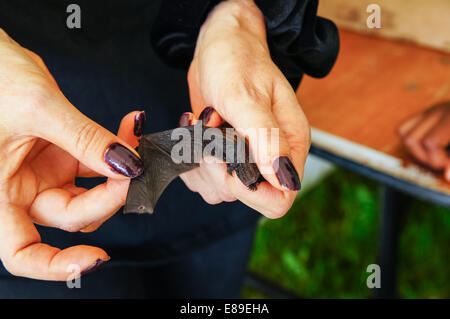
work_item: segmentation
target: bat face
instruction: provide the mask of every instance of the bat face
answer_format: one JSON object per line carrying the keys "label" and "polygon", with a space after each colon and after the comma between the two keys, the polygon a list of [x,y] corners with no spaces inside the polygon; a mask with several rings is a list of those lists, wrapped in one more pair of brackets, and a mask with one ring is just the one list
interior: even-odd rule
{"label": "bat face", "polygon": [[[205,152],[212,149],[210,154],[227,163],[227,172],[231,175],[234,170],[243,184],[251,190],[256,190],[258,184],[264,180],[256,165],[250,161],[250,155],[247,142],[235,135],[231,136],[226,129],[231,127],[226,123],[218,128],[213,128],[201,126],[191,126],[145,135],[141,139],[137,150],[144,163],[144,173],[131,180],[123,213],[153,213],[156,203],[164,190],[172,180],[181,174],[197,167]],[[236,158],[242,151],[246,154],[244,160]],[[231,160],[227,154],[233,154]]]}

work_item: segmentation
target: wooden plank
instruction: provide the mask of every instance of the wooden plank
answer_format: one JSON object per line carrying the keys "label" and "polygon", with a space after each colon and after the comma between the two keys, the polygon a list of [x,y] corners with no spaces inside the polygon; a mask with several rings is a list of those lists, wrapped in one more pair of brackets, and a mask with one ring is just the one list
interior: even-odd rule
{"label": "wooden plank", "polygon": [[[379,0],[375,1],[371,0],[320,0],[319,5],[319,15],[331,19],[341,28],[361,32],[365,34],[372,34],[384,37],[404,40],[430,47],[450,52],[450,1],[446,0]],[[381,28],[377,29],[369,29],[366,23],[367,17],[371,14],[366,11],[368,5],[373,3],[379,5],[381,12]]]}
{"label": "wooden plank", "polygon": [[[311,125],[318,131],[328,133],[319,139],[313,135],[313,142],[335,153],[389,173],[421,184],[450,194],[450,186],[439,175],[433,174],[413,164],[405,150],[397,133],[398,126],[409,117],[428,108],[433,104],[450,99],[450,54],[422,48],[412,45],[373,37],[369,37],[341,30],[341,49],[336,65],[330,74],[322,80],[305,77],[297,91],[297,95]],[[369,155],[368,149],[384,154],[390,158],[400,160],[394,165],[387,165],[391,160],[377,160],[382,157]],[[346,147],[344,140],[361,147],[357,152],[355,148]],[[401,167],[405,167],[413,165],[413,170],[402,170]],[[423,176],[419,178],[417,172],[422,172]],[[336,135],[340,140],[332,139]]]}

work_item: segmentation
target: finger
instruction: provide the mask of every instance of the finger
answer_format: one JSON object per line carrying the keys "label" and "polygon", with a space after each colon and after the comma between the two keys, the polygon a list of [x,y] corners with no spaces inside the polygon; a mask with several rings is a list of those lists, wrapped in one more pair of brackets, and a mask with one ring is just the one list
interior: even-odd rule
{"label": "finger", "polygon": [[31,206],[29,212],[34,221],[42,225],[53,227],[72,232],[78,231],[93,223],[113,215],[125,202],[129,181],[125,180],[108,179],[108,181],[80,194],[76,195],[66,189],[60,188],[50,188],[38,194]]}
{"label": "finger", "polygon": [[196,168],[196,169],[191,170],[179,175],[179,176],[183,181],[190,191],[194,192],[198,192],[198,188],[202,181],[202,179],[199,172],[200,168]]}
{"label": "finger", "polygon": [[296,192],[286,191],[281,191],[268,183],[264,182],[259,185],[256,191],[249,191],[240,181],[235,178],[228,176],[226,180],[230,192],[240,201],[259,212],[265,216],[272,219],[282,217],[290,208],[296,197]]}
{"label": "finger", "polygon": [[186,112],[182,114],[179,120],[179,127],[182,127],[189,126],[193,125],[194,114],[190,112]]}
{"label": "finger", "polygon": [[[124,140],[130,145],[134,147],[138,146],[139,142],[139,139],[142,135],[145,128],[146,120],[146,116],[145,111],[135,111],[126,115],[122,120],[119,129],[118,133],[118,137]],[[80,229],[81,232],[92,232],[96,230],[107,220],[115,213],[110,214],[84,228]]]}
{"label": "finger", "polygon": [[423,114],[419,114],[409,119],[403,123],[402,123],[398,129],[398,131],[401,136],[405,136],[409,133],[410,133],[413,128],[418,125],[423,118],[424,116]]}
{"label": "finger", "polygon": [[[142,135],[144,131],[146,122],[146,115],[145,111],[134,111],[129,113],[122,119],[117,136],[124,141],[129,145],[134,148],[139,145],[139,139]],[[80,161],[78,169],[77,176],[82,177],[95,177],[100,176],[97,172],[91,169],[82,163]]]}
{"label": "finger", "polygon": [[143,135],[145,128],[147,119],[145,111],[133,111],[126,115],[122,120],[119,129],[118,133],[118,137],[125,141],[127,143],[134,148],[138,146],[140,137]]}
{"label": "finger", "polygon": [[51,102],[47,103],[47,98],[45,104],[33,109],[33,116],[21,114],[21,112],[17,112],[18,119],[22,132],[24,127],[31,131],[35,135],[51,142],[68,152],[86,166],[102,175],[115,178],[135,177],[141,174],[143,170],[143,164],[139,156],[133,147],[104,128],[88,118],[76,109],[63,97],[52,97]]}
{"label": "finger", "polygon": [[[35,54],[16,45],[13,49],[19,52],[17,61],[12,63],[36,64],[36,71],[40,70],[45,74],[36,76],[39,81],[30,81],[29,93],[23,96],[23,100],[7,118],[9,132],[15,134],[27,134],[40,137],[55,144],[69,153],[91,169],[103,175],[116,178],[133,177],[140,175],[143,169],[142,162],[134,149],[119,139],[113,134],[85,116],[74,107],[69,102],[58,88],[53,86],[55,80],[46,81],[48,71],[42,60]],[[2,39],[9,38],[4,32]],[[13,44],[13,40],[7,40]]]}
{"label": "finger", "polygon": [[[256,162],[261,173],[268,182],[275,187],[281,190],[285,190],[296,191],[300,189],[300,180],[296,169],[292,163],[289,144],[283,132],[279,130],[279,124],[274,116],[272,112],[272,98],[249,84],[243,84],[238,88],[234,87],[229,93],[223,96],[222,105],[218,110],[221,116],[237,130],[240,135],[247,137],[252,155]],[[267,88],[266,91],[272,91],[272,89]]]}
{"label": "finger", "polygon": [[26,48],[23,48],[25,51],[31,58],[44,72],[51,80],[55,86],[59,88],[59,87],[56,81],[53,76],[50,72],[40,56],[35,53],[32,51]]}
{"label": "finger", "polygon": [[202,196],[203,200],[212,205],[220,203],[223,201],[231,202],[237,199],[229,192],[225,181],[226,169],[223,163],[219,164],[215,163],[208,163],[202,162],[199,168],[189,171],[180,175],[180,177],[191,191],[197,192]]}
{"label": "finger", "polygon": [[204,178],[202,175],[202,169],[198,168],[187,172],[180,175],[180,177],[186,185],[191,191],[199,193],[199,194],[205,202],[212,205],[220,203],[222,201],[218,195]]}
{"label": "finger", "polygon": [[259,139],[258,129],[270,129],[279,127],[271,111],[272,103],[270,94],[265,93],[274,91],[272,87],[258,88],[253,86],[250,79],[243,77],[235,81],[228,81],[223,85],[223,79],[221,74],[213,75],[209,78],[206,87],[200,87],[198,64],[194,61],[191,65],[188,74],[188,81],[193,112],[198,115],[198,110],[204,105],[214,105],[220,116],[230,124],[242,135],[247,136],[252,154],[262,174],[273,186],[283,190],[291,190],[295,191],[300,189],[300,180],[297,172],[289,157],[290,152],[287,140],[281,133],[273,139],[267,136],[276,135],[267,133],[265,139],[262,135]]}
{"label": "finger", "polygon": [[106,252],[99,248],[85,245],[71,247],[63,250],[41,243],[41,238],[33,223],[27,214],[26,210],[21,207],[10,205],[2,205],[0,208],[1,219],[0,228],[0,257],[6,269],[13,275],[37,279],[62,281],[72,279],[74,275],[77,277],[81,274],[74,274],[69,270],[74,266],[80,270],[82,274],[86,270],[90,269],[94,265],[110,259]]}
{"label": "finger", "polygon": [[422,142],[427,133],[439,122],[441,116],[441,112],[436,112],[428,115],[424,117],[422,121],[413,128],[403,139],[405,145],[407,149],[416,159],[424,164],[430,164],[427,153]]}
{"label": "finger", "polygon": [[214,110],[215,109],[211,106],[207,106],[209,107],[204,108],[200,114],[199,114],[198,118],[193,120],[193,125],[197,124],[200,120],[202,123],[202,125],[210,127],[216,127],[220,125],[223,121],[221,117],[218,112]]}
{"label": "finger", "polygon": [[424,137],[422,143],[426,152],[427,152],[428,164],[433,168],[438,170],[445,169],[446,166],[450,164],[450,157],[447,148],[450,143],[450,116],[446,116],[441,118],[439,122],[433,127],[427,133]]}
{"label": "finger", "polygon": [[302,110],[295,93],[287,81],[284,83],[275,84],[278,86],[274,88],[273,109],[273,113],[278,123],[283,136],[285,136],[288,142],[292,162],[301,180],[304,173],[304,169],[311,142],[310,126]]}
{"label": "finger", "polygon": [[207,157],[200,163],[200,171],[202,176],[205,183],[203,186],[198,188],[200,194],[208,192],[213,192],[221,201],[232,202],[238,199],[229,191],[226,181],[227,175],[227,171],[226,164],[218,160],[214,157],[211,158]]}
{"label": "finger", "polygon": [[204,107],[206,105],[199,85],[198,74],[199,74],[198,69],[198,65],[195,59],[194,59],[191,64],[189,68],[187,77],[189,90],[190,102],[192,109],[195,114],[199,115]]}
{"label": "finger", "polygon": [[[129,184],[128,180],[123,181],[109,178],[107,182],[76,196],[72,193],[65,189],[61,189],[53,188],[45,190],[38,195],[30,209],[30,213],[35,221],[43,225],[60,228],[69,231],[89,231],[97,229],[101,224],[109,218],[124,204]],[[138,135],[142,135],[143,130],[145,126],[145,113],[136,111],[130,113],[123,118],[119,129],[118,136],[133,146],[138,144]]]}
{"label": "finger", "polygon": [[77,187],[76,185],[72,184],[66,184],[61,188],[68,191],[75,196],[78,195],[79,195],[87,191],[88,191],[88,189],[81,187]]}
{"label": "finger", "polygon": [[448,165],[447,165],[446,169],[445,167],[444,177],[446,180],[446,181],[450,183],[450,164]]}

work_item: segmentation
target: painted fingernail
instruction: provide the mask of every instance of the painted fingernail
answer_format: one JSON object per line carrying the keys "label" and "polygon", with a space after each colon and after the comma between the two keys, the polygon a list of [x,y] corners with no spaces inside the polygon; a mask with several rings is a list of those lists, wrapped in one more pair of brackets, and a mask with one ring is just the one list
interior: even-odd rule
{"label": "painted fingernail", "polygon": [[107,149],[104,154],[104,159],[106,163],[110,166],[112,170],[127,177],[133,178],[139,176],[143,171],[143,164],[142,160],[127,148],[119,143],[112,143]]}
{"label": "painted fingernail", "polygon": [[81,274],[82,276],[95,271],[102,267],[109,259],[107,260],[97,259],[93,264],[89,266],[81,272]]}
{"label": "painted fingernail", "polygon": [[145,111],[142,111],[135,116],[134,127],[134,135],[138,137],[142,136],[145,127],[146,121],[146,115]]}
{"label": "painted fingernail", "polygon": [[277,177],[281,185],[288,190],[293,191],[298,191],[301,187],[301,183],[297,172],[295,168],[290,160],[287,156],[282,156],[275,159],[273,163],[273,167],[275,171]]}
{"label": "painted fingernail", "polygon": [[179,126],[181,127],[190,126],[191,124],[191,119],[192,113],[188,112],[186,112],[182,114],[179,121]]}
{"label": "painted fingernail", "polygon": [[203,124],[204,125],[208,123],[214,110],[214,108],[210,106],[208,106],[202,111],[199,117],[199,120],[201,120]]}

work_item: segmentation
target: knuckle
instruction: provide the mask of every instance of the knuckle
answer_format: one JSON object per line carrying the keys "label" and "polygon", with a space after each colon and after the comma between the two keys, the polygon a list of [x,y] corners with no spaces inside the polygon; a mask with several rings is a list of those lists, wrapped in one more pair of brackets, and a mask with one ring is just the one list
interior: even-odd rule
{"label": "knuckle", "polygon": [[262,212],[267,218],[272,219],[277,219],[283,217],[290,209],[292,205],[293,201],[295,197],[292,199],[287,199],[283,201],[283,202],[276,205],[276,207],[272,207],[264,212]]}
{"label": "knuckle", "polygon": [[445,166],[445,161],[442,161],[439,157],[435,156],[429,156],[428,161],[428,165],[432,167],[431,168],[438,170],[443,169]]}
{"label": "knuckle", "polygon": [[59,228],[67,232],[71,232],[72,233],[77,232],[84,228],[86,226],[84,225],[80,225],[79,223],[73,222],[67,222],[63,224],[62,224]]}
{"label": "knuckle", "polygon": [[2,262],[4,267],[11,275],[16,276],[23,276],[23,273],[18,266],[13,260],[7,259],[2,259]]}
{"label": "knuckle", "polygon": [[243,105],[261,106],[261,110],[263,110],[262,106],[267,106],[271,104],[271,99],[269,93],[263,88],[258,87],[254,84],[247,77],[243,76],[241,80],[236,81],[232,81],[230,85],[227,90],[223,90],[219,99],[220,101],[219,105],[225,105],[226,109],[231,108],[238,108],[240,113],[241,107]]}
{"label": "knuckle", "polygon": [[100,150],[100,148],[103,144],[103,136],[101,128],[96,124],[89,121],[81,125],[76,134],[75,145],[76,150],[81,156],[85,156],[88,152]]}
{"label": "knuckle", "polygon": [[83,228],[79,230],[80,232],[85,233],[91,233],[97,230],[101,225],[90,225],[88,226]]}
{"label": "knuckle", "polygon": [[214,194],[208,193],[200,193],[205,202],[211,205],[215,205],[221,203],[222,201],[219,197]]}
{"label": "knuckle", "polygon": [[22,103],[19,105],[20,111],[35,115],[39,115],[43,113],[46,109],[51,98],[51,94],[48,85],[42,81],[38,79],[30,80],[24,89]]}
{"label": "knuckle", "polygon": [[41,56],[32,51],[30,51],[30,52],[35,60],[41,64],[44,64],[44,61]]}
{"label": "knuckle", "polygon": [[270,96],[263,89],[259,88],[252,83],[249,79],[244,78],[244,80],[236,87],[237,97],[245,101],[251,102],[260,105],[266,104],[270,102]]}
{"label": "knuckle", "polygon": [[226,202],[233,202],[237,200],[234,196],[228,193],[222,195],[222,200]]}
{"label": "knuckle", "polygon": [[425,138],[422,143],[423,143],[423,146],[428,150],[435,150],[437,147],[437,145],[436,141],[430,138]]}
{"label": "knuckle", "polygon": [[290,130],[284,133],[289,143],[289,146],[292,150],[297,151],[304,151],[308,152],[310,148],[311,144],[311,130],[309,126],[305,126],[305,127],[300,128],[300,132],[295,132],[294,130]]}
{"label": "knuckle", "polygon": [[8,34],[4,29],[0,27],[0,40],[11,43],[12,41],[11,37]]}
{"label": "knuckle", "polygon": [[220,197],[222,201],[228,202],[232,202],[236,200],[238,200],[233,195],[227,188],[225,184],[224,184],[220,193]]}
{"label": "knuckle", "polygon": [[412,137],[407,137],[404,139],[404,143],[408,148],[412,149],[410,148],[414,148],[416,147],[418,143],[416,139]]}

